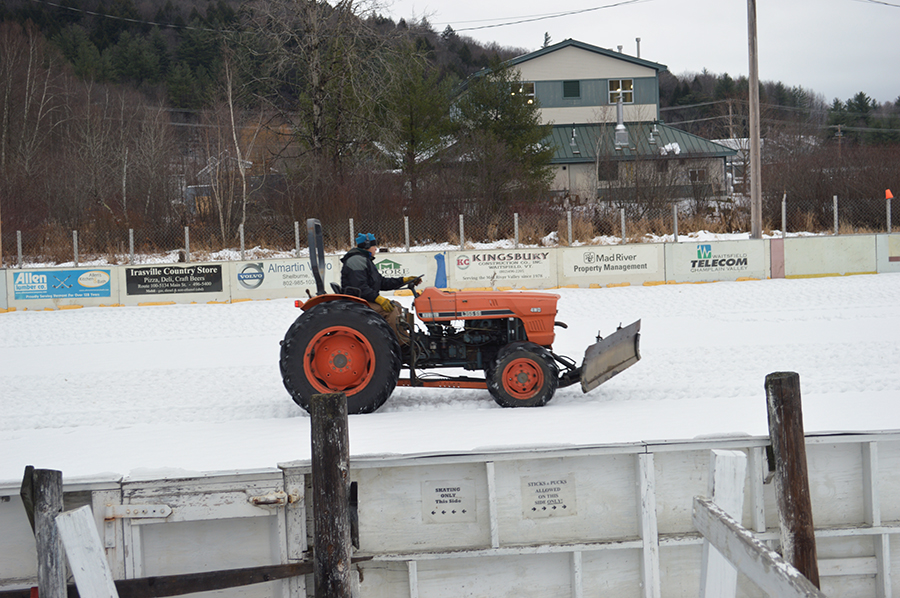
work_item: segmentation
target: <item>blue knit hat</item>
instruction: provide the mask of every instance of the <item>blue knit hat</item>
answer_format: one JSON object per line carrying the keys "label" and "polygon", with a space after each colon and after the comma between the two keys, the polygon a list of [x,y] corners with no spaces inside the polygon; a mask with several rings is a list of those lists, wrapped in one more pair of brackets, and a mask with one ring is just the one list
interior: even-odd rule
{"label": "blue knit hat", "polygon": [[366,249],[377,245],[376,238],[373,233],[359,233],[356,238],[356,243],[358,248]]}

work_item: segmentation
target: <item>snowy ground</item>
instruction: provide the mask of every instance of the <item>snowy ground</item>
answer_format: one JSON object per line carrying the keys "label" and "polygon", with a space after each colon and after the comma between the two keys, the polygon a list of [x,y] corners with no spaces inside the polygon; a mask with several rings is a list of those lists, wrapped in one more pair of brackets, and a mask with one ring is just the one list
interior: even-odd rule
{"label": "snowy ground", "polygon": [[[767,434],[764,379],[768,373],[788,370],[800,373],[806,432],[900,430],[900,273],[868,276],[604,289],[560,289],[560,319],[570,326],[557,332],[556,351],[579,360],[597,332],[608,334],[619,324],[642,318],[642,361],[586,396],[575,386],[561,390],[545,408],[501,410],[484,390],[399,389],[377,413],[350,417],[352,455],[411,454],[575,445],[596,445],[672,439]],[[309,419],[284,391],[278,371],[279,340],[298,313],[291,299],[220,305],[96,308],[47,312],[19,311],[0,315],[0,483],[19,484],[25,465],[62,470],[68,480],[120,475],[150,477],[196,472],[272,468],[280,462],[309,458]]]}

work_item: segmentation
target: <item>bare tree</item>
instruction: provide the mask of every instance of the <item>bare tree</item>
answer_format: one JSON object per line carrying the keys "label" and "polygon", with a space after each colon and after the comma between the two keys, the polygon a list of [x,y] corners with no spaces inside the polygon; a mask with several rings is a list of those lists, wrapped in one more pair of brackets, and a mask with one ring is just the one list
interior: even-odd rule
{"label": "bare tree", "polygon": [[369,27],[367,19],[378,5],[354,0],[342,0],[330,3],[323,0],[255,0],[246,7],[245,16],[252,35],[246,47],[257,57],[255,75],[266,100],[279,110],[284,121],[290,123],[302,151],[310,151],[322,165],[329,161],[339,173],[344,161],[364,142],[372,137],[372,125],[389,70],[383,53],[387,40]]}

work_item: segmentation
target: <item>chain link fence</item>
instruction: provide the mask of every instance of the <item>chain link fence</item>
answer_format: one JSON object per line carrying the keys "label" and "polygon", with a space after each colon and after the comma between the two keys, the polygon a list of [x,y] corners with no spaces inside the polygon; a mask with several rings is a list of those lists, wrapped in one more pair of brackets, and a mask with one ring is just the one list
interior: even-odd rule
{"label": "chain link fence", "polygon": [[[465,203],[454,204],[454,209],[437,209],[407,216],[379,212],[321,216],[327,253],[340,253],[350,248],[356,233],[374,233],[385,251],[456,250],[462,248],[536,246],[592,245],[678,241],[702,232],[746,238],[750,227],[749,199],[738,196],[730,202],[712,204],[701,210],[689,202],[672,203],[653,217],[634,217],[640,211],[628,203],[595,203],[579,206],[523,206],[511,212],[486,212]],[[190,262],[297,257],[308,254],[305,218],[255,217],[237,228],[237,234],[222,235],[222,228],[215,220],[185,224],[177,220],[140,226],[93,226],[75,231],[48,226],[28,232],[3,230],[3,267],[27,267]],[[816,234],[825,235],[900,232],[900,200],[893,198],[870,198],[842,200],[836,196],[815,200],[793,201],[785,195],[764,197],[762,215],[765,236]]]}

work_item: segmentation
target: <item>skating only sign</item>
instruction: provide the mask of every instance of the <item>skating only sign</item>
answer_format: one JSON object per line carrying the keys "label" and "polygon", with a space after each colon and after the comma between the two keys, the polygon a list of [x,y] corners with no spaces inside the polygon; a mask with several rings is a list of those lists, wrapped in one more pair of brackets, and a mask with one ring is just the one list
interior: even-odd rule
{"label": "skating only sign", "polygon": [[50,270],[17,272],[13,277],[14,300],[57,299],[82,298],[102,298],[111,296],[111,279],[110,270],[96,269],[77,269],[73,270]]}

